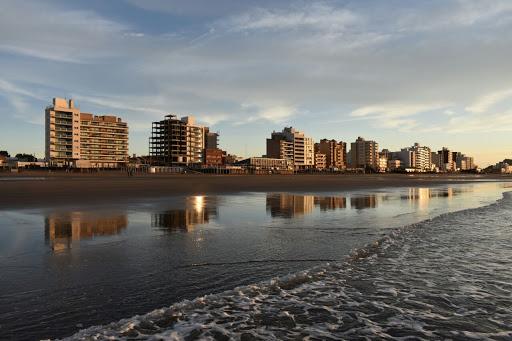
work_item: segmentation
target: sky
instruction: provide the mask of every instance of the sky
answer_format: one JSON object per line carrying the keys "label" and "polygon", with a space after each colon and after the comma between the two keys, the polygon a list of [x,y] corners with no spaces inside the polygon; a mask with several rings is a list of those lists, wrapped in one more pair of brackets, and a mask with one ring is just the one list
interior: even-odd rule
{"label": "sky", "polygon": [[512,1],[508,0],[389,0],[317,1],[261,0],[45,0],[0,0],[0,150],[6,149],[12,154],[24,152],[44,157],[44,109],[54,97],[73,98],[81,111],[118,115],[130,124],[130,153],[147,154],[151,123],[171,112],[180,116],[194,115],[199,122],[220,133],[220,147],[239,156],[261,155],[265,153],[265,140],[272,131],[291,125],[317,140],[326,138],[352,142],[359,136],[379,142],[380,148],[398,150],[417,142],[437,150],[444,146],[475,157],[477,164],[484,166],[512,156]]}

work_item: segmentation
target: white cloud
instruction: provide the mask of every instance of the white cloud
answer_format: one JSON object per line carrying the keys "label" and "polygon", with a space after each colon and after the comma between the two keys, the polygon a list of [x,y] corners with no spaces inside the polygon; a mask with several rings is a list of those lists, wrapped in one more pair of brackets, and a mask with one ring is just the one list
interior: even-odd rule
{"label": "white cloud", "polygon": [[499,103],[512,97],[512,89],[503,90],[487,94],[478,99],[473,103],[469,106],[465,108],[467,111],[475,113],[483,113],[487,111],[495,105]]}
{"label": "white cloud", "polygon": [[384,119],[415,115],[419,113],[435,110],[441,109],[451,105],[446,103],[438,104],[422,104],[400,103],[392,103],[390,104],[385,104],[365,106],[352,111],[351,116],[358,117],[371,116],[378,116],[384,118]]}
{"label": "white cloud", "polygon": [[358,19],[356,15],[349,10],[339,9],[319,3],[310,4],[312,5],[289,9],[271,9],[257,8],[239,15],[235,16],[224,22],[229,28],[240,31],[249,30],[276,30],[297,29],[301,28],[324,31],[340,31],[352,24],[356,23]]}

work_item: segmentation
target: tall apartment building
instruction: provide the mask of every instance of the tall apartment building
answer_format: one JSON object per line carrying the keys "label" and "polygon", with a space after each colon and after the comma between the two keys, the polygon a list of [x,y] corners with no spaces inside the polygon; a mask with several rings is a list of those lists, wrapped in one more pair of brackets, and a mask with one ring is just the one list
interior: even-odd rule
{"label": "tall apartment building", "polygon": [[415,168],[416,168],[421,171],[431,171],[432,169],[432,165],[431,150],[430,148],[426,146],[422,146],[418,143],[415,143],[410,149],[414,151],[415,153]]}
{"label": "tall apartment building", "polygon": [[52,105],[47,107],[45,111],[45,122],[46,136],[45,156],[47,161],[53,166],[70,166],[84,168],[118,168],[128,162],[128,124],[115,116],[97,116],[87,113],[81,113],[79,108],[75,107],[73,100],[67,100],[60,98],[54,98]]}
{"label": "tall apartment building", "polygon": [[443,149],[438,151],[439,158],[438,160],[439,164],[438,166],[441,171],[445,171],[447,172],[454,171],[455,169],[455,163],[453,157],[453,152],[451,152],[448,148],[444,147],[442,148]]}
{"label": "tall apartment building", "polygon": [[347,159],[346,150],[346,143],[341,141],[323,139],[319,141],[321,142],[315,144],[315,153],[320,153],[326,155],[326,167],[332,169],[336,168],[339,169],[345,169],[347,164],[346,163],[346,157]]}
{"label": "tall apartment building", "polygon": [[356,141],[351,144],[350,156],[351,162],[351,167],[356,168],[364,168],[368,167],[377,170],[379,165],[379,159],[378,144],[374,141],[368,141],[361,137],[358,137]]}
{"label": "tall apartment building", "polygon": [[457,169],[462,171],[467,170],[472,170],[478,167],[474,164],[474,158],[472,157],[467,156],[459,152],[455,152],[455,161],[456,167]]}
{"label": "tall apartment building", "polygon": [[163,121],[152,122],[152,133],[149,141],[151,162],[156,165],[175,166],[187,166],[199,164],[203,162],[203,155],[205,147],[205,128],[196,124],[193,116],[184,117],[179,120],[176,115],[166,115]]}
{"label": "tall apartment building", "polygon": [[305,136],[305,134],[290,127],[285,127],[282,132],[273,132],[270,139],[267,139],[267,151],[266,156],[270,158],[285,159],[289,161],[293,164],[295,169],[313,168],[315,162],[314,155],[314,150],[313,139]]}

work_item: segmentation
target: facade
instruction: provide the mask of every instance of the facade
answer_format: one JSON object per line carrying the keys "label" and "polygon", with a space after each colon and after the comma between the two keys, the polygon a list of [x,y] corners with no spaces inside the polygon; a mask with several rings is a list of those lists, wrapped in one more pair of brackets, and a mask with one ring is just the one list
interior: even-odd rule
{"label": "facade", "polygon": [[323,170],[327,168],[327,157],[325,154],[321,153],[315,153],[315,169],[319,170]]}
{"label": "facade", "polygon": [[72,100],[67,100],[60,98],[53,98],[53,105],[47,107],[45,111],[46,142],[45,149],[46,161],[52,166],[70,166],[82,168],[96,167],[101,168],[117,168],[128,163],[128,124],[115,116],[97,116],[87,113],[81,113]]}
{"label": "facade", "polygon": [[448,148],[444,147],[443,146],[442,150],[438,151],[438,160],[439,164],[438,166],[441,171],[448,172],[455,171],[455,163],[453,159],[453,152],[451,152]]}
{"label": "facade", "polygon": [[152,133],[149,141],[150,147],[150,155],[152,164],[166,166],[185,166],[198,165],[202,163],[204,158],[205,140],[205,128],[196,124],[193,116],[185,117],[178,119],[176,115],[166,115],[163,121],[152,122]]}
{"label": "facade", "polygon": [[379,163],[378,170],[381,172],[386,172],[388,169],[388,161],[387,157],[383,155],[379,155]]}
{"label": "facade", "polygon": [[280,132],[273,132],[270,139],[267,139],[267,151],[266,155],[268,158],[281,159],[285,159],[291,162],[295,169],[299,169],[312,168],[314,165],[314,150],[313,139],[305,136],[305,134],[290,127],[286,127]]}
{"label": "facade", "polygon": [[395,159],[391,160],[388,160],[388,170],[392,172],[395,172],[402,169],[402,165],[401,160]]}
{"label": "facade", "polygon": [[414,158],[415,156],[415,168],[419,170],[424,172],[433,170],[432,169],[432,165],[431,150],[430,148],[425,146],[421,146],[419,143],[415,143],[410,149],[415,152]]}
{"label": "facade", "polygon": [[116,168],[120,165],[128,163],[128,128],[127,123],[114,116],[96,116],[86,113],[80,113],[80,159],[77,164],[87,168],[91,167],[102,168]]}
{"label": "facade", "polygon": [[208,127],[205,127],[204,130],[205,138],[204,136],[205,145],[205,149],[218,149],[218,145],[219,133],[214,132],[210,132]]}
{"label": "facade", "polygon": [[290,168],[290,164],[289,160],[263,157],[250,157],[252,158],[245,159],[236,163],[239,165],[244,166],[248,168],[256,169],[273,170],[287,170]]}
{"label": "facade", "polygon": [[347,156],[346,151],[346,143],[341,141],[322,139],[320,142],[315,144],[315,153],[320,153],[326,155],[326,168],[333,169],[345,169],[347,164],[346,161]]}
{"label": "facade", "polygon": [[351,168],[370,168],[377,171],[379,165],[378,158],[379,160],[378,144],[374,141],[368,141],[361,137],[359,137],[355,142],[351,143],[350,157],[351,161]]}
{"label": "facade", "polygon": [[456,169],[463,171],[472,170],[477,168],[475,164],[474,163],[474,158],[472,157],[467,156],[459,152],[458,151],[455,155],[455,159]]}
{"label": "facade", "polygon": [[205,154],[204,152],[205,157],[204,164],[208,166],[220,166],[225,164],[225,152],[222,150],[217,148],[215,149],[205,149]]}

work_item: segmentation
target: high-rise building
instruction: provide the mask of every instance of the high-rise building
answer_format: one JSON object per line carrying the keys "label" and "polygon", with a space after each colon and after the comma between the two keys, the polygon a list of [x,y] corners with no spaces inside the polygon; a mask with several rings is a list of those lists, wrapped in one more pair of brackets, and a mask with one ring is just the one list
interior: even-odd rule
{"label": "high-rise building", "polygon": [[377,171],[379,165],[378,163],[379,155],[378,148],[378,144],[374,141],[368,141],[361,137],[358,137],[356,141],[351,144],[350,156],[351,162],[351,167],[356,168],[370,168]]}
{"label": "high-rise building", "polygon": [[326,167],[332,169],[346,169],[346,143],[341,141],[323,139],[319,141],[321,142],[315,144],[315,153],[320,153],[326,155]]}
{"label": "high-rise building", "polygon": [[204,127],[196,124],[193,116],[184,117],[179,120],[176,115],[166,115],[163,121],[152,122],[152,133],[150,139],[150,152],[151,162],[156,165],[175,166],[184,166],[197,165],[202,163],[204,159],[205,140]]}
{"label": "high-rise building", "polygon": [[456,169],[463,171],[470,170],[477,168],[474,163],[474,158],[472,157],[467,156],[459,152],[455,152],[455,159]]}
{"label": "high-rise building", "polygon": [[289,161],[293,164],[295,169],[313,168],[315,162],[313,141],[311,137],[306,137],[304,133],[298,131],[291,127],[285,127],[282,132],[273,132],[270,139],[267,139],[267,151],[266,156],[270,158],[285,159]]}
{"label": "high-rise building", "polygon": [[453,158],[453,152],[451,152],[448,148],[444,147],[442,148],[443,149],[438,151],[439,159],[439,169],[442,171],[450,172],[455,170],[455,164]]}
{"label": "high-rise building", "polygon": [[67,100],[60,98],[54,98],[52,105],[47,107],[45,111],[46,142],[45,155],[47,161],[54,166],[69,166],[85,168],[93,167],[102,168],[116,168],[128,163],[128,124],[115,116],[97,116],[87,113],[81,113],[79,108],[75,107],[73,100]]}
{"label": "high-rise building", "polygon": [[205,143],[205,149],[217,149],[218,147],[218,145],[219,133],[215,132],[210,132],[208,127],[205,127],[204,129],[205,139],[204,137]]}
{"label": "high-rise building", "polygon": [[416,143],[410,148],[415,154],[415,168],[419,170],[420,171],[431,171],[432,169],[432,165],[431,150],[430,148],[426,146],[422,146],[418,143]]}
{"label": "high-rise building", "polygon": [[327,158],[325,154],[315,152],[315,169],[319,170],[323,170],[327,168]]}

